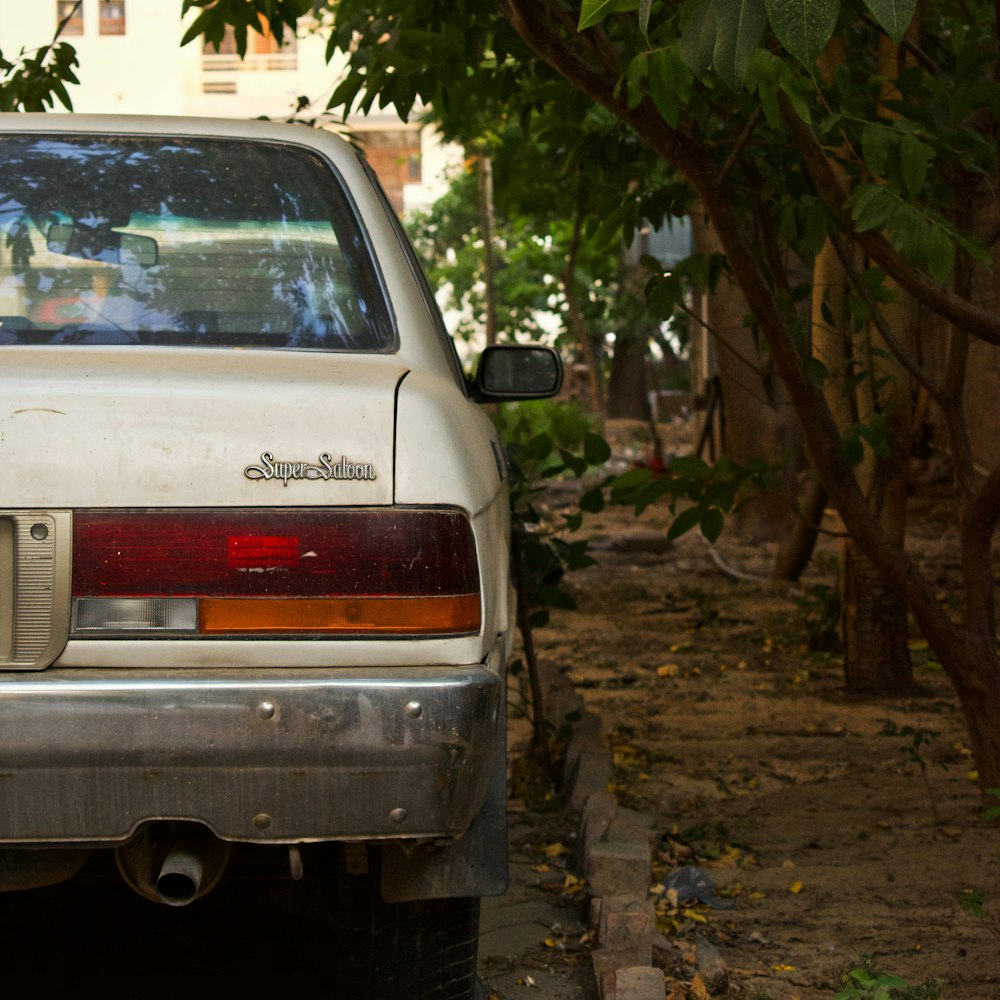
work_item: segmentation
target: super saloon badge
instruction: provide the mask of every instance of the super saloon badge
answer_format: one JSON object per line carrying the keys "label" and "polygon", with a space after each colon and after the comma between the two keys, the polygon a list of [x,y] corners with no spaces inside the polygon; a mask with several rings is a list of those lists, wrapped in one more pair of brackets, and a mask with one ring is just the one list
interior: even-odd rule
{"label": "super saloon badge", "polygon": [[277,461],[270,452],[265,452],[261,454],[259,465],[249,465],[244,470],[244,475],[251,480],[280,480],[286,488],[290,480],[344,480],[371,481],[377,478],[372,464],[353,462],[342,456],[339,460],[325,452],[319,455],[318,463]]}

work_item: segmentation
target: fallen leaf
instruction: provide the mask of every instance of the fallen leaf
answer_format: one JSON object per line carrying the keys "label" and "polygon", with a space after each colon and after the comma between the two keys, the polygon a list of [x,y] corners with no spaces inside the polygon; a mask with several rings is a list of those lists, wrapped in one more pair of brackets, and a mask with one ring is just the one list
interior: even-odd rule
{"label": "fallen leaf", "polygon": [[789,887],[789,891],[794,894],[802,893],[804,886],[802,881],[796,881]]}
{"label": "fallen leaf", "polygon": [[569,853],[569,849],[560,842],[556,842],[543,847],[541,853],[548,857],[552,858]]}
{"label": "fallen leaf", "polygon": [[794,971],[796,967],[792,965],[788,964],[776,964],[771,966],[771,970],[778,972],[783,972]]}
{"label": "fallen leaf", "polygon": [[678,664],[674,663],[670,663],[659,666],[656,672],[659,677],[669,677],[674,678],[679,676],[680,672],[680,668]]}
{"label": "fallen leaf", "polygon": [[701,973],[696,973],[691,984],[689,994],[692,1000],[712,1000]]}
{"label": "fallen leaf", "polygon": [[544,864],[540,864],[535,866],[532,866],[532,870],[537,873],[548,873],[551,869],[550,865]]}

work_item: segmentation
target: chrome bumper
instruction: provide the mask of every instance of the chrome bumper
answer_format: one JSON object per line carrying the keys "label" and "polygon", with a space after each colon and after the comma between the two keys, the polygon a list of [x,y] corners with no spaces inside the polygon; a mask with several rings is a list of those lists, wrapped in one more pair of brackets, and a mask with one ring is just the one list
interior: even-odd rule
{"label": "chrome bumper", "polygon": [[140,823],[154,819],[184,819],[202,822],[222,839],[262,843],[347,839],[454,838],[466,829],[482,806],[494,759],[503,747],[502,678],[484,667],[237,671],[62,670],[0,675],[0,843],[106,843],[126,840]]}

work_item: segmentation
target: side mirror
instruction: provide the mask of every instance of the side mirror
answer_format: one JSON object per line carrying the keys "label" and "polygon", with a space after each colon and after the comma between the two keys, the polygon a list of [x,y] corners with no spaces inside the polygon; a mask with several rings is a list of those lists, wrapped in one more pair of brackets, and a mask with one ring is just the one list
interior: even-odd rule
{"label": "side mirror", "polygon": [[495,345],[485,349],[481,356],[473,387],[473,397],[480,402],[500,402],[551,397],[561,389],[563,378],[563,367],[559,356],[552,348],[526,345]]}
{"label": "side mirror", "polygon": [[106,263],[119,264],[133,263],[143,267],[153,267],[158,261],[158,245],[156,240],[150,237],[126,233],[121,233],[106,227],[91,227],[78,224],[53,224],[45,235],[48,252]]}

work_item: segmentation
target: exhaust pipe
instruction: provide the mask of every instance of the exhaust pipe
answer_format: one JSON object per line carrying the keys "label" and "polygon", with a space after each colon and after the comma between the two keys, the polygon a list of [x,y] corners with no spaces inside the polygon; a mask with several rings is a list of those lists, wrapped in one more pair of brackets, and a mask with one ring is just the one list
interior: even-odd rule
{"label": "exhaust pipe", "polygon": [[155,881],[155,891],[160,901],[170,906],[183,906],[193,901],[199,894],[204,872],[204,864],[196,846],[189,841],[175,844],[165,858]]}
{"label": "exhaust pipe", "polygon": [[119,870],[128,886],[146,899],[176,907],[186,905],[213,889],[225,871],[231,845],[218,839],[200,824],[188,822],[164,822],[146,825],[128,844],[115,850]]}

